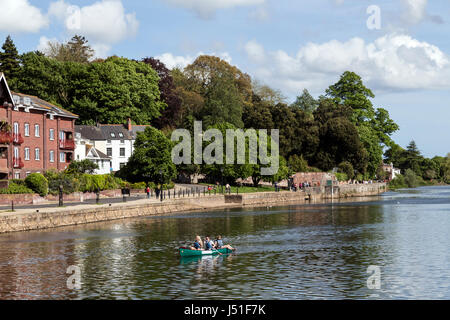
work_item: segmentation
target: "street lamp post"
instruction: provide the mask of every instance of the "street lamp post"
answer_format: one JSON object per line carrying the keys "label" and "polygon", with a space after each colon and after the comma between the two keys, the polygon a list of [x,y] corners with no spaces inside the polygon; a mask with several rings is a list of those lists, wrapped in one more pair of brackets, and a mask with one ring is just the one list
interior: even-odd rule
{"label": "street lamp post", "polygon": [[162,203],[163,199],[163,172],[161,168],[159,171],[161,178],[160,193],[160,200]]}
{"label": "street lamp post", "polygon": [[222,194],[224,194],[224,179],[223,175],[224,169],[222,166],[221,170],[222,180]]}

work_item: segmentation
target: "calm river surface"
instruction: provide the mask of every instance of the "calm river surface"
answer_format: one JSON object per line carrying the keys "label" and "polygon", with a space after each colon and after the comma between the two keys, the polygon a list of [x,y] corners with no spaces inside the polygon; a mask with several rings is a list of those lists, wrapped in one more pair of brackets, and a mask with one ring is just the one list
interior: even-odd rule
{"label": "calm river surface", "polygon": [[[358,200],[354,203],[339,203],[320,205],[263,208],[200,213],[191,213],[103,223],[44,231],[0,235],[0,299],[450,299],[450,187],[427,187],[418,189],[387,193],[379,197]],[[214,236],[221,233],[226,242],[238,248],[237,253],[227,256],[181,259],[176,248],[190,243],[196,234]],[[81,272],[81,290],[67,289],[68,266],[78,266]],[[367,279],[372,275],[366,271],[371,264],[381,269],[381,289],[368,290]]]}

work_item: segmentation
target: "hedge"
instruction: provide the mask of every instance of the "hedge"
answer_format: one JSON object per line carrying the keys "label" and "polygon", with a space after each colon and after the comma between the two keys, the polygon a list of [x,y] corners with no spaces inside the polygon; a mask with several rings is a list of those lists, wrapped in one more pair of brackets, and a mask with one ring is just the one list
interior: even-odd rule
{"label": "hedge", "polygon": [[0,194],[33,194],[34,192],[33,190],[29,188],[22,184],[18,184],[14,182],[10,182],[8,188],[4,189],[0,189]]}
{"label": "hedge", "polygon": [[30,189],[37,193],[42,197],[46,196],[48,193],[48,189],[49,185],[48,184],[48,180],[42,174],[38,173],[31,173],[25,180],[26,186]]}

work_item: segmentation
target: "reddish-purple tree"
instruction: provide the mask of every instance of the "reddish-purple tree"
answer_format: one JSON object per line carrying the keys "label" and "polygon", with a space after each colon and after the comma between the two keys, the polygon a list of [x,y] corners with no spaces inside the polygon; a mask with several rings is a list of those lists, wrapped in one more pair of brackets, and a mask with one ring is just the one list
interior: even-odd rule
{"label": "reddish-purple tree", "polygon": [[161,96],[161,100],[167,104],[167,108],[163,111],[161,117],[155,120],[153,124],[156,128],[160,129],[167,128],[174,128],[179,125],[182,102],[181,98],[177,95],[175,90],[176,88],[173,82],[173,79],[170,73],[170,70],[166,67],[164,63],[159,60],[152,57],[142,59],[142,61],[145,63],[150,65],[158,74],[160,78],[159,85],[160,92]]}

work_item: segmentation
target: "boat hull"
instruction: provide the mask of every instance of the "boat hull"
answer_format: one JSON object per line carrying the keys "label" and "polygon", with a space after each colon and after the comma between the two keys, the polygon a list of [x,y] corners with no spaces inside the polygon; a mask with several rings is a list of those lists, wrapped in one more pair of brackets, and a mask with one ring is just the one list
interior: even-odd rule
{"label": "boat hull", "polygon": [[229,254],[233,251],[226,248],[225,248],[217,250],[191,250],[187,248],[179,248],[180,256],[184,257],[201,256],[212,255],[225,254]]}

